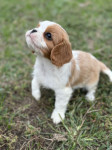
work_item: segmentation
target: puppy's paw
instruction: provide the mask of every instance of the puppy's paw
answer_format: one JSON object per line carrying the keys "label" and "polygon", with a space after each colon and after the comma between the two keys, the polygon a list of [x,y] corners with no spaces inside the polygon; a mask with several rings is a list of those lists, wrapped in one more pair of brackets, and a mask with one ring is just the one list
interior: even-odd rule
{"label": "puppy's paw", "polygon": [[91,102],[93,102],[95,100],[95,96],[92,94],[88,93],[86,96],[86,99]]}
{"label": "puppy's paw", "polygon": [[40,98],[40,92],[36,90],[34,91],[32,91],[32,95],[38,102]]}
{"label": "puppy's paw", "polygon": [[53,121],[53,123],[57,124],[61,122],[61,118],[63,121],[65,117],[65,114],[64,113],[60,111],[60,112],[56,110],[54,110],[51,116],[51,118]]}

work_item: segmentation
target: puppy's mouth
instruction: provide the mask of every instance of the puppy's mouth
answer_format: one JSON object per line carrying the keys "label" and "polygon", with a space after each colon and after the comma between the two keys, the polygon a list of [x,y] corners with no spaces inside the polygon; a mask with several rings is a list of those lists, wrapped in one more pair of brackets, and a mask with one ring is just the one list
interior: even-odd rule
{"label": "puppy's mouth", "polygon": [[[38,48],[33,39],[30,34],[29,36],[33,44],[36,48]],[[34,51],[34,50],[33,49],[33,51]]]}
{"label": "puppy's mouth", "polygon": [[[39,46],[39,42],[38,44],[36,40],[35,42],[35,38],[34,38],[29,34],[31,33],[27,34],[26,35],[26,39],[28,47],[31,49],[32,54],[36,54],[34,55],[41,54],[42,56],[43,52],[42,54],[43,46],[42,48],[40,44]],[[27,38],[28,38],[28,39],[27,40]]]}
{"label": "puppy's mouth", "polygon": [[29,35],[29,37],[31,40],[32,44],[31,44],[33,49],[32,52],[34,55],[37,51],[38,50],[40,49],[35,43],[34,39]]}

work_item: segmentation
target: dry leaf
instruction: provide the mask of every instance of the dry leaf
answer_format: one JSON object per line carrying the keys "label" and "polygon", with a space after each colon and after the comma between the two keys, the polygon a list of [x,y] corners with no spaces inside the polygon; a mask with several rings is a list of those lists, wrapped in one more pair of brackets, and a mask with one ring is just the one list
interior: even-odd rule
{"label": "dry leaf", "polygon": [[60,141],[66,141],[67,140],[64,135],[54,133],[56,134],[53,135],[53,139],[59,142]]}

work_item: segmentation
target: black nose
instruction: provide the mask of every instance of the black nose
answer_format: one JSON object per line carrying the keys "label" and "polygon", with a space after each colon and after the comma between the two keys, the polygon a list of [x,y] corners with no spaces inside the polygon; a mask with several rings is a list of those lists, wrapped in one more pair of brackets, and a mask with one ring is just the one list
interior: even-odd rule
{"label": "black nose", "polygon": [[37,31],[38,30],[34,29],[30,32],[32,33],[37,32]]}

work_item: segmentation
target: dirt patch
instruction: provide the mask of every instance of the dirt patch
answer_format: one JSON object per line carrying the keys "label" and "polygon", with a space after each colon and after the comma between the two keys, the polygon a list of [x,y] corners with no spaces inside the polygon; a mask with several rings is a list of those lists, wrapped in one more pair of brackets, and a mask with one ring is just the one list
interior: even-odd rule
{"label": "dirt patch", "polygon": [[4,139],[3,142],[4,143],[5,143],[2,147],[3,150],[8,148],[12,149],[21,150],[25,149],[29,147],[29,145],[32,146],[32,149],[36,148],[37,149],[44,148],[46,149],[52,141],[52,137],[55,132],[50,126],[54,126],[51,119],[50,120],[51,113],[53,109],[54,105],[54,95],[53,91],[44,89],[41,90],[42,96],[40,100],[40,101],[37,102],[31,95],[31,94],[27,88],[27,93],[25,97],[21,99],[18,95],[20,93],[14,92],[17,96],[18,97],[11,100],[9,97],[5,102],[5,107],[8,108],[9,117],[11,121],[10,126],[10,130],[4,130],[1,135],[5,135],[8,139],[12,138],[13,139],[13,143],[11,140],[6,141],[8,140]]}

